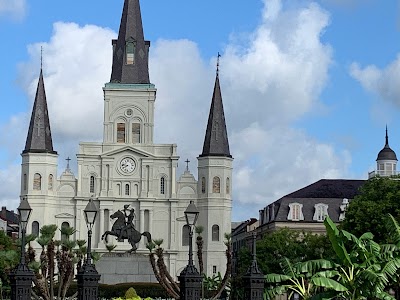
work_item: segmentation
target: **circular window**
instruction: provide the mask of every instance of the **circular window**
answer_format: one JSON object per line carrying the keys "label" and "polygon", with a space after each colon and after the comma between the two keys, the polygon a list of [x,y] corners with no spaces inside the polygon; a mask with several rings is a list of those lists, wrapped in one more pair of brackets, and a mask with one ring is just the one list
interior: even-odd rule
{"label": "circular window", "polygon": [[133,115],[133,110],[131,109],[127,109],[126,114],[126,115],[130,117],[131,116]]}

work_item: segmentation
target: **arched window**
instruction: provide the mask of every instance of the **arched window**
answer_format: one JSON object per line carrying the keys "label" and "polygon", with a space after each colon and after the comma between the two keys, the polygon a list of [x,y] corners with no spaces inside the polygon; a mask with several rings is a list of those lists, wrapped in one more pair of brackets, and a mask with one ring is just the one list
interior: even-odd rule
{"label": "arched window", "polygon": [[206,181],[205,177],[202,177],[201,182],[201,190],[203,194],[206,192]]}
{"label": "arched window", "polygon": [[90,176],[89,191],[91,193],[95,193],[95,178],[94,176]]}
{"label": "arched window", "polygon": [[213,225],[212,228],[212,241],[219,241],[219,226],[217,225]]}
{"label": "arched window", "polygon": [[126,63],[127,65],[131,65],[135,63],[135,59],[134,55],[135,51],[135,44],[133,39],[131,37],[126,43]]}
{"label": "arched window", "polygon": [[230,194],[230,179],[228,176],[226,179],[226,194]]}
{"label": "arched window", "polygon": [[48,190],[53,190],[53,176],[51,173],[48,178]]}
{"label": "arched window", "polygon": [[41,190],[41,180],[42,178],[40,174],[36,173],[34,175],[33,185],[33,189],[36,190]]}
{"label": "arched window", "polygon": [[23,188],[25,192],[27,189],[27,174],[24,174],[23,177]]}
{"label": "arched window", "polygon": [[125,195],[128,196],[130,195],[130,185],[129,184],[125,184]]}
{"label": "arched window", "polygon": [[140,143],[141,133],[140,123],[132,123],[132,143]]}
{"label": "arched window", "polygon": [[125,123],[117,123],[117,143],[125,143],[126,139],[125,138],[126,133],[125,132]]}
{"label": "arched window", "polygon": [[184,225],[182,229],[182,246],[188,246],[189,244],[189,235],[190,229],[188,225]]}
{"label": "arched window", "polygon": [[213,180],[213,193],[220,193],[220,178],[218,177],[214,177]]}
{"label": "arched window", "polygon": [[[69,239],[69,235],[65,234],[61,231],[62,232],[61,236],[61,240],[64,241]],[[63,222],[61,226],[61,229],[65,228],[69,228],[70,226],[71,225],[67,222]]]}
{"label": "arched window", "polygon": [[121,195],[121,184],[117,184],[117,191],[118,195]]}
{"label": "arched window", "polygon": [[160,182],[160,194],[163,194],[164,196],[165,192],[165,177],[161,177]]}
{"label": "arched window", "polygon": [[34,236],[39,236],[39,222],[37,221],[33,221],[32,224],[32,234],[36,235]]}

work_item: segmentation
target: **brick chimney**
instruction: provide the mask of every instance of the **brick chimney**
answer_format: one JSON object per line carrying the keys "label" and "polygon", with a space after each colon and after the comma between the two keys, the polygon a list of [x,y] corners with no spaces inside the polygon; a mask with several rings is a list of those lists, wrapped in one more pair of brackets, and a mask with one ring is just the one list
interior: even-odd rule
{"label": "brick chimney", "polygon": [[0,216],[5,220],[7,220],[7,211],[6,207],[3,206],[1,209]]}

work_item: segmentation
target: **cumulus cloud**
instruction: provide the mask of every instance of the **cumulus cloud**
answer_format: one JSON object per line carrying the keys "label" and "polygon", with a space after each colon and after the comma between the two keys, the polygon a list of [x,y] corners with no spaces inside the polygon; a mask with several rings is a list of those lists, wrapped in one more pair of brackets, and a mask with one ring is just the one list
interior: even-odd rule
{"label": "cumulus cloud", "polygon": [[[348,153],[337,153],[332,145],[320,143],[301,130],[293,128],[294,122],[303,117],[319,103],[319,96],[326,83],[332,58],[331,48],[320,39],[329,22],[329,14],[314,2],[306,6],[287,9],[279,0],[266,1],[259,26],[245,39],[239,34],[230,36],[221,58],[220,78],[232,154],[234,158],[234,220],[258,215],[255,206],[263,206],[283,195],[322,177],[338,178],[346,174],[350,159]],[[53,135],[57,151],[64,153],[75,150],[79,141],[99,140],[102,134],[103,100],[101,87],[109,80],[111,69],[111,53],[110,40],[117,35],[111,30],[88,25],[83,27],[74,24],[56,23],[50,42],[31,45],[28,49],[32,59],[23,65],[20,79],[26,87],[32,100],[36,87],[40,46],[44,47],[44,59],[45,82]],[[160,143],[177,143],[182,161],[188,158],[192,161],[201,153],[215,77],[216,57],[206,61],[202,56],[196,43],[189,40],[168,40],[158,39],[150,49],[150,78],[158,89],[157,94],[155,118],[155,142]],[[191,163],[191,171],[196,174],[196,163]]]}
{"label": "cumulus cloud", "polygon": [[365,67],[361,67],[358,63],[352,63],[350,67],[350,73],[352,77],[359,81],[362,86],[368,91],[377,94],[380,98],[389,102],[396,105],[400,106],[400,55],[399,53],[394,61],[393,61],[384,68],[380,68],[374,65],[369,65]]}
{"label": "cumulus cloud", "polygon": [[26,5],[26,0],[0,0],[0,17],[4,15],[5,16],[10,16],[13,18],[17,19],[21,19],[25,16],[26,12],[26,8],[27,4]]}

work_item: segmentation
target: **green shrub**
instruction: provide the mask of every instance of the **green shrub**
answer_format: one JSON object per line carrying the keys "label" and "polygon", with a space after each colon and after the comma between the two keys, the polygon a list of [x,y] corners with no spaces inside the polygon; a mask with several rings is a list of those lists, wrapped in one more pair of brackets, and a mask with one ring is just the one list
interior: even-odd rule
{"label": "green shrub", "polygon": [[125,299],[130,299],[134,298],[138,296],[135,289],[132,287],[130,287],[125,293]]}
{"label": "green shrub", "polygon": [[145,297],[149,297],[153,299],[159,298],[166,299],[170,298],[167,292],[161,287],[159,283],[121,283],[113,285],[99,284],[99,298],[104,298],[108,299],[122,297],[120,298],[124,298],[126,290],[132,287],[135,289],[137,294]]}

